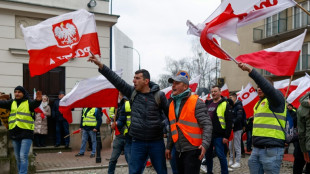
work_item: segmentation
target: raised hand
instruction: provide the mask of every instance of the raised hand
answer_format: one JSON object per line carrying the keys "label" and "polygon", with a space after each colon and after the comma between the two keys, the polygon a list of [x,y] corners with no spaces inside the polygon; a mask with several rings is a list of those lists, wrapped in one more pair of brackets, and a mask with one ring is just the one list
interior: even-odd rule
{"label": "raised hand", "polygon": [[42,92],[41,91],[37,91],[36,94],[36,99],[34,100],[41,101],[42,101]]}
{"label": "raised hand", "polygon": [[240,68],[244,71],[248,71],[250,73],[251,72],[253,68],[250,67],[246,64],[242,63],[238,63],[239,68]]}
{"label": "raised hand", "polygon": [[97,59],[95,55],[93,55],[92,51],[91,53],[90,51],[91,55],[87,61],[90,62],[94,63],[95,64],[100,68],[98,69],[102,69],[103,67],[103,65],[98,58]]}

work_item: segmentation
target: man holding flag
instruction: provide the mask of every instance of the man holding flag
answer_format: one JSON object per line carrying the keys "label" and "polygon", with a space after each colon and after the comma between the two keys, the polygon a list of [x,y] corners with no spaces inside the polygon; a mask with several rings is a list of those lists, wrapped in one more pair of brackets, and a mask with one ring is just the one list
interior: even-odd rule
{"label": "man holding flag", "polygon": [[163,136],[162,118],[161,113],[164,112],[166,116],[168,113],[167,100],[164,93],[160,91],[159,86],[153,82],[150,81],[150,75],[148,71],[144,69],[138,70],[136,72],[133,80],[134,86],[128,84],[115,73],[99,61],[95,56],[92,56],[87,60],[94,63],[99,67],[99,72],[103,75],[121,92],[128,98],[130,98],[131,104],[131,123],[129,131],[129,134],[132,138],[131,155],[132,153],[129,166],[129,173],[134,174],[141,173],[145,167],[145,162],[148,156],[150,157],[152,164],[157,173],[166,174],[167,170],[165,156],[165,146]]}
{"label": "man holding flag", "polygon": [[280,171],[282,161],[284,152],[285,138],[285,134],[284,130],[286,123],[286,110],[285,101],[284,97],[280,91],[275,89],[271,83],[269,82],[255,70],[243,63],[239,63],[238,66],[244,71],[248,71],[251,78],[255,81],[258,86],[257,91],[260,99],[257,103],[254,108],[254,117],[252,138],[254,147],[248,162],[249,169],[251,174],[275,173],[279,173]]}

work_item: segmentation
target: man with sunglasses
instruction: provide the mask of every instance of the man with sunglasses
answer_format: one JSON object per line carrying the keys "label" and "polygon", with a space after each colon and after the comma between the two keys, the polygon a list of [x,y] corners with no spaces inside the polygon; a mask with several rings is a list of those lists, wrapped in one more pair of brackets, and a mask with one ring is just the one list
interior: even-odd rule
{"label": "man with sunglasses", "polygon": [[282,161],[284,152],[285,138],[285,134],[284,130],[286,123],[286,110],[285,101],[284,97],[280,91],[275,89],[272,84],[261,75],[257,71],[245,64],[239,62],[238,66],[244,71],[248,71],[250,76],[256,83],[258,85],[257,92],[260,99],[254,107],[254,117],[252,138],[254,147],[252,151],[251,155],[248,161],[248,165],[251,173],[260,174],[279,173],[280,171]]}

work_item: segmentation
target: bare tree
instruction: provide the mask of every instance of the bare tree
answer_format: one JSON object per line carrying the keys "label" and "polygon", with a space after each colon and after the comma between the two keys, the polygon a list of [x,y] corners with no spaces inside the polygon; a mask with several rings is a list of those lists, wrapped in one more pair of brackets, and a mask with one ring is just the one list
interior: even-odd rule
{"label": "bare tree", "polygon": [[189,57],[185,57],[179,60],[172,59],[171,57],[166,57],[166,68],[165,68],[168,73],[160,75],[160,80],[159,78],[158,83],[162,89],[167,87],[171,85],[167,82],[168,78],[174,75],[176,75],[179,70],[183,70],[187,71],[190,76],[190,78],[195,77],[201,74],[199,83],[198,88],[206,88],[210,90],[212,86],[216,84],[216,79],[219,71],[219,67],[217,58],[211,56],[207,53],[205,51],[201,46],[199,39],[200,38],[196,38],[192,40],[192,48],[193,56]]}
{"label": "bare tree", "polygon": [[217,62],[216,58],[210,55],[202,48],[200,43],[199,38],[194,38],[192,41],[192,49],[193,55],[192,60],[193,66],[196,71],[195,74],[200,76],[199,88],[206,88],[210,90],[212,86],[216,84],[216,79],[217,73],[215,72],[219,71],[219,69],[216,64]]}

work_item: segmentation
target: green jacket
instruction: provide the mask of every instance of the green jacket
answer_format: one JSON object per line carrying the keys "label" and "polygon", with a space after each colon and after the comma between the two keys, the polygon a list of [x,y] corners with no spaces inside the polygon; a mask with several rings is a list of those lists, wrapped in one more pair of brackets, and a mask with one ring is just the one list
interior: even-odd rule
{"label": "green jacket", "polygon": [[306,125],[310,125],[310,117],[309,113],[310,109],[310,106],[308,102],[310,94],[310,92],[307,93],[307,94],[300,98],[300,105],[297,111],[297,118],[298,136],[302,152],[305,152],[310,151],[310,127]]}

